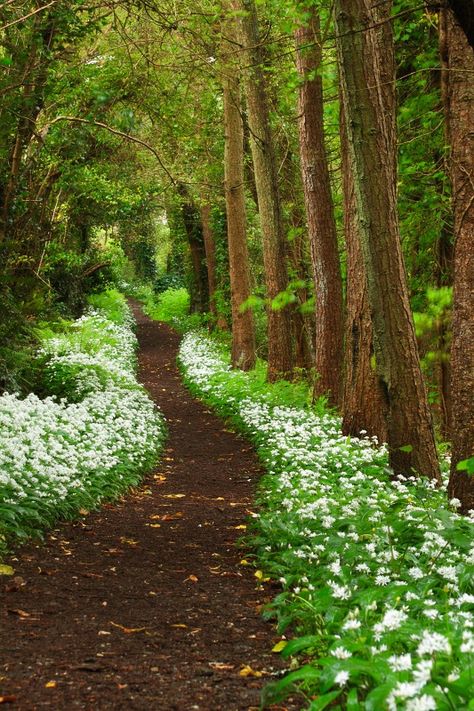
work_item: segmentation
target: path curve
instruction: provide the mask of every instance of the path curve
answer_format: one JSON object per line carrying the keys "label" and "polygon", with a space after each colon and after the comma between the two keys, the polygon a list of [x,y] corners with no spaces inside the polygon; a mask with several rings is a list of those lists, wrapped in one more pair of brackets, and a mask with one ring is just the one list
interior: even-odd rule
{"label": "path curve", "polygon": [[[262,621],[258,610],[272,592],[257,589],[252,570],[239,565],[242,554],[234,545],[251,505],[252,491],[261,471],[253,450],[243,438],[226,430],[222,422],[189,395],[181,383],[175,360],[180,337],[167,326],[150,320],[134,305],[138,326],[140,379],[168,419],[169,437],[161,463],[137,491],[73,523],[60,524],[41,544],[28,544],[10,561],[24,585],[3,578],[0,587],[0,697],[10,697],[14,709],[119,709],[236,711],[258,709],[260,687],[282,662],[269,651],[276,638],[272,627]],[[262,678],[239,675],[243,666],[264,674]],[[299,708],[289,704],[277,708]]]}

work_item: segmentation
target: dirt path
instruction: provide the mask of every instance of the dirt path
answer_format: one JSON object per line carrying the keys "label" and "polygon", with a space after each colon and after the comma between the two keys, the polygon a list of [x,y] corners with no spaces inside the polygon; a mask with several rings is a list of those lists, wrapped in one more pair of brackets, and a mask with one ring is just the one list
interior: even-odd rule
{"label": "dirt path", "polygon": [[[0,697],[11,697],[11,706],[20,709],[120,709],[237,711],[258,708],[260,687],[280,662],[269,650],[276,639],[271,626],[260,620],[259,608],[268,592],[257,590],[252,571],[238,564],[242,555],[234,545],[249,509],[254,484],[259,475],[259,465],[249,445],[242,438],[225,430],[224,424],[185,391],[174,363],[179,337],[166,326],[151,321],[137,311],[141,379],[167,418],[170,436],[161,464],[138,491],[114,505],[108,505],[74,523],[61,525],[39,545],[29,543],[11,562],[24,584],[3,578],[0,587]],[[265,674],[262,678],[239,676],[244,664]]]}

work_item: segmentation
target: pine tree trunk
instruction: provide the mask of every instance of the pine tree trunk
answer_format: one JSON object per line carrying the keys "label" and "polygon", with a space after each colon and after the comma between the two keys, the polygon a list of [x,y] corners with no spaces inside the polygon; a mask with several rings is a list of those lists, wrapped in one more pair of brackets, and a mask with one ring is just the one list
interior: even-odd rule
{"label": "pine tree trunk", "polygon": [[343,99],[356,201],[358,222],[373,328],[376,368],[387,405],[387,434],[390,462],[395,474],[417,473],[440,481],[431,415],[421,371],[413,322],[409,301],[406,275],[401,248],[397,208],[396,181],[396,146],[393,42],[390,18],[391,6],[390,2],[373,5],[370,0],[335,0],[336,31]]}
{"label": "pine tree trunk", "polygon": [[299,89],[298,108],[301,167],[315,287],[316,311],[315,365],[318,378],[316,384],[315,395],[327,395],[331,405],[340,407],[342,392],[343,326],[343,311],[342,288],[336,229],[327,157],[324,138],[322,77],[319,72],[322,55],[320,25],[317,9],[313,6],[309,8],[307,25],[299,27],[295,34],[297,49],[297,68],[301,81]]}
{"label": "pine tree trunk", "polygon": [[453,199],[455,244],[454,249],[454,283],[453,328],[451,352],[451,367],[452,413],[453,421],[451,474],[448,490],[449,496],[460,499],[463,514],[474,508],[474,477],[467,472],[457,470],[457,464],[474,456],[474,218],[474,55],[461,28],[450,11],[442,11],[440,17],[441,45],[447,49],[444,58],[444,100],[446,111],[447,129],[451,153],[450,162]]}
{"label": "pine tree trunk", "polygon": [[352,177],[347,136],[343,113],[341,109],[340,125],[344,210],[344,229],[346,248],[346,311],[344,365],[343,417],[342,430],[345,435],[360,436],[361,431],[365,431],[369,437],[376,436],[380,443],[387,440],[385,403],[382,390],[377,377],[373,363],[373,336],[364,265],[360,243],[355,200],[354,185]]}
{"label": "pine tree trunk", "polygon": [[[251,148],[263,241],[263,253],[267,296],[271,301],[281,292],[286,290],[288,282],[285,239],[278,186],[278,180],[273,139],[270,120],[267,93],[263,68],[264,63],[254,0],[241,0],[240,6],[244,13],[241,20],[242,43],[245,49],[247,70],[245,74],[245,91],[251,140]],[[289,306],[277,310],[268,307],[268,377],[270,381],[291,377],[293,359],[292,357],[291,318]]]}
{"label": "pine tree trunk", "polygon": [[225,188],[231,295],[232,323],[232,365],[247,371],[255,366],[255,334],[253,314],[251,308],[241,312],[241,305],[250,297],[250,274],[246,232],[246,217],[244,187],[244,156],[243,127],[240,100],[240,88],[238,79],[231,76],[232,69],[229,65],[226,69],[226,77],[223,83],[225,139],[224,167],[225,173]]}

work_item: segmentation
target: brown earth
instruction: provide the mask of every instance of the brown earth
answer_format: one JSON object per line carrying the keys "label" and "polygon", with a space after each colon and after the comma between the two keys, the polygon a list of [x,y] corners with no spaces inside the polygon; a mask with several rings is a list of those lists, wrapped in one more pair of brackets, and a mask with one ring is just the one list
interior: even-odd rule
{"label": "brown earth", "polygon": [[[15,579],[3,577],[0,586],[0,701],[18,709],[120,709],[232,711],[258,709],[260,688],[282,669],[282,662],[270,649],[279,639],[271,625],[261,620],[259,607],[271,598],[272,588],[260,589],[251,568],[239,564],[244,553],[235,545],[252,505],[252,493],[261,471],[253,450],[243,438],[226,430],[225,425],[189,395],[182,384],[174,362],[180,337],[165,325],[150,321],[135,306],[140,346],[140,378],[168,420],[169,436],[160,466],[145,479],[141,487],[114,504],[107,505],[75,522],[61,524],[40,543],[29,543],[8,561],[15,567]],[[291,701],[275,709],[298,709],[302,705]]]}

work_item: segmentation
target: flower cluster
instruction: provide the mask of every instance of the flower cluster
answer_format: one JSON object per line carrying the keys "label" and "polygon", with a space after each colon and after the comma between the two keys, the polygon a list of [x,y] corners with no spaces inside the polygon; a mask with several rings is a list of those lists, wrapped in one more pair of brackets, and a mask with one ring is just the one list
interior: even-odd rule
{"label": "flower cluster", "polygon": [[64,333],[44,339],[43,356],[47,356],[47,380],[61,398],[54,396],[41,399],[33,393],[22,399],[17,394],[4,394],[0,399],[0,533],[2,540],[13,535],[23,537],[49,525],[59,516],[73,515],[79,508],[90,508],[105,498],[110,498],[139,481],[140,476],[156,459],[163,437],[163,419],[136,380],[134,374],[136,339],[131,327],[131,316],[127,308],[122,324],[112,323],[104,313],[91,312],[75,322]]}
{"label": "flower cluster", "polygon": [[367,437],[348,438],[341,435],[339,418],[329,414],[317,414],[310,408],[275,405],[268,385],[268,395],[253,396],[249,379],[237,394],[234,382],[244,383],[244,375],[230,370],[226,356],[205,336],[190,333],[184,338],[179,357],[188,384],[228,415],[230,410],[256,443],[268,469],[260,491],[261,510],[253,525],[260,563],[285,588],[274,603],[274,611],[281,621],[280,630],[291,624],[300,636],[286,645],[283,654],[304,653],[310,661],[311,674],[303,667],[268,690],[268,700],[277,699],[279,689],[288,689],[291,675],[309,695],[316,693],[321,702],[365,699],[372,709],[463,709],[474,695],[474,525],[472,519],[457,516],[454,502],[447,503],[446,494],[425,479],[394,477],[388,467],[386,449]]}

